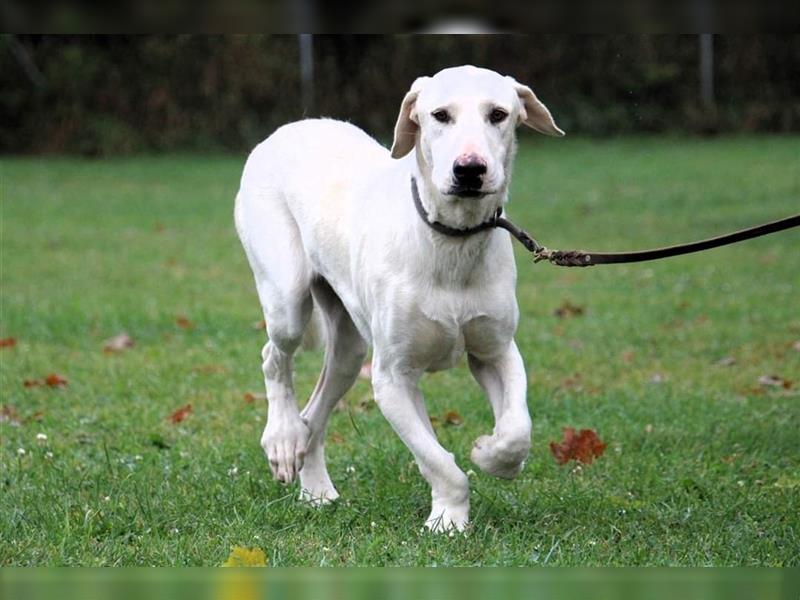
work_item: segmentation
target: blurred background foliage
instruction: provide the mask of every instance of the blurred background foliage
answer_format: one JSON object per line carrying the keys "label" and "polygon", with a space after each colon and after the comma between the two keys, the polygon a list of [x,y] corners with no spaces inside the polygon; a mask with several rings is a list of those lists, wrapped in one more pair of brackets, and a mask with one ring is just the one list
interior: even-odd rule
{"label": "blurred background foliage", "polygon": [[797,132],[800,128],[800,35],[714,35],[714,103],[702,102],[699,79],[699,35],[623,36],[521,35],[444,36],[313,36],[314,99],[303,102],[298,35],[155,36],[4,36],[0,37],[0,153],[68,153],[97,156],[173,150],[246,151],[281,124],[307,116],[328,116],[352,121],[382,139],[389,138],[402,95],[416,76],[431,74],[447,66],[468,63],[489,67],[531,85],[554,113],[560,126],[571,134],[604,136],[635,133]]}

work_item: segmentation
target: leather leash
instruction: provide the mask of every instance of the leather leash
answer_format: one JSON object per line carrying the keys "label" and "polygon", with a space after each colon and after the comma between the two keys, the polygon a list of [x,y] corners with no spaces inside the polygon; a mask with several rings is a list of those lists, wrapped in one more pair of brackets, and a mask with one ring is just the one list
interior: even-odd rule
{"label": "leather leash", "polygon": [[534,255],[534,262],[548,261],[556,266],[575,267],[584,267],[602,264],[615,264],[648,261],[697,252],[746,240],[800,226],[800,213],[795,215],[724,235],[694,242],[641,251],[630,252],[604,253],[575,250],[551,250],[541,245],[526,232],[502,216],[502,207],[488,220],[476,226],[462,229],[453,228],[436,221],[431,221],[421,202],[416,180],[412,175],[411,180],[412,195],[417,212],[425,223],[437,232],[453,237],[464,237],[493,228],[501,228],[507,230],[530,252]]}

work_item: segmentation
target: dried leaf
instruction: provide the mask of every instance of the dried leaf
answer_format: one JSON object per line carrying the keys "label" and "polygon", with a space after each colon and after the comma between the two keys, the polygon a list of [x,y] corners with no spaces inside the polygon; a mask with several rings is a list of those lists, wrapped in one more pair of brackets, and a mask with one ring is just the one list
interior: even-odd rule
{"label": "dried leaf", "polygon": [[169,420],[174,424],[182,422],[192,411],[192,406],[190,402],[184,406],[177,409],[170,415]]}
{"label": "dried leaf", "polygon": [[602,455],[607,446],[597,435],[592,429],[583,429],[576,435],[574,428],[563,428],[563,439],[561,443],[551,442],[550,447],[552,453],[557,463],[563,465],[573,459],[585,464],[590,464],[596,458]]}
{"label": "dried leaf", "polygon": [[792,381],[789,380],[776,375],[763,375],[758,378],[758,382],[761,386],[768,387],[780,387],[784,389],[790,389],[792,385]]}
{"label": "dried leaf", "polygon": [[221,566],[226,567],[263,567],[267,566],[267,558],[263,550],[259,548],[247,548],[238,546],[234,546],[231,550],[229,557]]}
{"label": "dried leaf", "polygon": [[435,416],[430,416],[429,419],[430,422],[433,427],[437,427],[440,424],[441,420],[439,417],[434,415]]}
{"label": "dried leaf", "polygon": [[44,382],[47,386],[54,387],[66,386],[68,384],[68,380],[61,375],[55,373],[51,373],[45,377]]}
{"label": "dried leaf", "polygon": [[621,353],[621,359],[624,363],[628,364],[632,363],[635,357],[635,353],[632,350],[628,349],[630,350],[626,350]]}
{"label": "dried leaf", "polygon": [[463,424],[463,419],[461,415],[457,412],[453,410],[449,410],[442,417],[444,424],[449,425],[458,426]]}
{"label": "dried leaf", "polygon": [[371,364],[371,360],[367,360],[369,361],[364,362],[360,370],[359,375],[361,379],[371,380],[372,370]]}
{"label": "dried leaf", "polygon": [[116,353],[124,351],[134,346],[135,342],[127,333],[123,332],[106,340],[103,344],[103,351],[107,353]]}
{"label": "dried leaf", "polygon": [[44,416],[44,410],[36,410],[36,411],[24,419],[24,422],[27,423],[34,421],[38,422],[42,420]]}
{"label": "dried leaf", "polygon": [[246,403],[251,404],[258,400],[266,400],[265,394],[259,393],[246,392],[243,394],[243,398]]}
{"label": "dried leaf", "polygon": [[16,338],[12,337],[6,337],[8,338],[4,338],[0,339],[0,348],[10,348],[15,346],[16,344]]}
{"label": "dried leaf", "polygon": [[343,436],[338,433],[334,432],[330,434],[329,439],[331,443],[335,443],[339,444],[344,442],[344,440]]}
{"label": "dried leaf", "polygon": [[194,326],[193,322],[186,317],[181,315],[176,317],[175,322],[178,327],[185,329],[192,329]]}
{"label": "dried leaf", "polygon": [[3,405],[0,408],[0,423],[7,423],[13,426],[19,426],[21,423],[18,413],[14,405]]}
{"label": "dried leaf", "polygon": [[23,385],[25,388],[29,388],[36,387],[43,385],[43,384],[42,380],[34,379],[27,379],[23,381]]}
{"label": "dried leaf", "polygon": [[262,320],[254,322],[251,327],[255,330],[266,330],[267,326],[267,325],[266,321],[262,319]]}
{"label": "dried leaf", "polygon": [[554,311],[554,315],[563,319],[575,317],[583,315],[585,311],[585,307],[572,304],[570,301],[566,300]]}

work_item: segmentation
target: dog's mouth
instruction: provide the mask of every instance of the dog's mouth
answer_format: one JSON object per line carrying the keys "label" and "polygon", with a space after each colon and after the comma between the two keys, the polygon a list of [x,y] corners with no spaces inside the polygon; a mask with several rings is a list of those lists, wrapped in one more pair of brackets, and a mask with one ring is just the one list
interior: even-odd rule
{"label": "dog's mouth", "polygon": [[461,198],[481,198],[487,195],[494,193],[493,191],[482,190],[480,187],[466,186],[452,186],[445,195],[454,196]]}

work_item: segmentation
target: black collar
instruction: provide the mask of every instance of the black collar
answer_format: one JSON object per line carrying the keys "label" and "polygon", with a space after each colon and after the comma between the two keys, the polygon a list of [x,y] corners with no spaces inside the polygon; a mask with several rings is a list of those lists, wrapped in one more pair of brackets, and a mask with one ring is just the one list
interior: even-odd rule
{"label": "black collar", "polygon": [[448,236],[457,237],[464,237],[490,229],[498,226],[498,221],[502,213],[502,207],[498,208],[495,214],[488,220],[476,226],[462,229],[454,228],[441,223],[437,221],[430,221],[429,216],[421,202],[416,179],[412,175],[411,180],[411,187],[414,204],[418,213],[424,222],[430,227],[437,232]]}

